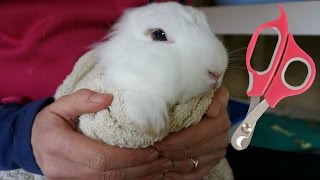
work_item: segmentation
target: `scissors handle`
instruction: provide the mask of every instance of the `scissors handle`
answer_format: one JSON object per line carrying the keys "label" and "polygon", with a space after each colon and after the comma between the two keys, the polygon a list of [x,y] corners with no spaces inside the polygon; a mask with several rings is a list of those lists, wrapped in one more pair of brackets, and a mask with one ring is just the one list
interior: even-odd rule
{"label": "scissors handle", "polygon": [[[249,75],[249,84],[247,92],[247,96],[263,96],[267,88],[270,83],[280,61],[282,56],[282,52],[284,51],[287,39],[288,31],[288,26],[287,17],[283,8],[279,3],[280,15],[276,20],[264,23],[258,27],[252,36],[247,49],[246,56],[246,64]],[[260,72],[253,69],[251,65],[251,60],[254,49],[256,45],[257,40],[261,31],[265,29],[275,29],[278,33],[278,41],[274,52],[272,58],[268,67],[265,71]]]}
{"label": "scissors handle", "polygon": [[[274,108],[279,101],[285,97],[297,95],[302,93],[306,91],[312,84],[315,78],[316,72],[316,67],[314,62],[311,57],[300,48],[295,42],[292,34],[288,34],[288,40],[285,52],[281,62],[277,71],[264,97],[267,101],[271,108]],[[304,81],[301,85],[297,86],[292,86],[286,82],[285,77],[285,73],[288,67],[291,63],[297,61],[299,61],[306,65],[308,72]]]}

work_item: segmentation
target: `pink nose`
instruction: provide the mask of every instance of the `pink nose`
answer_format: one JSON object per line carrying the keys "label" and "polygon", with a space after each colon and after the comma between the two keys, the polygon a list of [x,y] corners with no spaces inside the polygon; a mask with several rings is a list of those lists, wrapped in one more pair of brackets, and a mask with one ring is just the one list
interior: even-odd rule
{"label": "pink nose", "polygon": [[219,79],[219,78],[221,74],[216,72],[208,71],[208,73],[210,77],[211,78],[215,80]]}

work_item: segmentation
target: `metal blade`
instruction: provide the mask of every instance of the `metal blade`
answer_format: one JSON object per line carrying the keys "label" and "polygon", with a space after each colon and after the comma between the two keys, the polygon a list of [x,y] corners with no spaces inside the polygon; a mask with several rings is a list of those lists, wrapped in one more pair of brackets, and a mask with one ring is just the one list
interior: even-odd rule
{"label": "metal blade", "polygon": [[250,112],[242,123],[241,123],[232,136],[231,141],[231,143],[234,148],[238,150],[242,150],[246,148],[247,148],[250,143],[256,124],[256,123],[258,120],[267,109],[269,106],[269,105],[266,100],[264,100],[259,104]]}

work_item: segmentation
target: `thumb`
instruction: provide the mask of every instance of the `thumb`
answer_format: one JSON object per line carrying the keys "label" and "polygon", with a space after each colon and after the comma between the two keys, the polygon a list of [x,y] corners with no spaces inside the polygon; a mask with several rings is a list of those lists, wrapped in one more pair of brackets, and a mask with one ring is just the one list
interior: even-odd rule
{"label": "thumb", "polygon": [[226,109],[228,105],[229,95],[229,93],[226,87],[222,86],[219,86],[221,87],[217,89],[212,100],[212,102],[210,106],[209,106],[207,110],[206,115],[211,118],[217,118],[222,109]]}
{"label": "thumb", "polygon": [[86,89],[81,89],[70,95],[67,95],[60,98],[48,108],[50,108],[49,110],[64,119],[73,122],[77,121],[77,119],[80,115],[88,113],[92,113],[97,112],[107,107],[111,104],[113,97],[111,94],[103,93],[99,93]]}

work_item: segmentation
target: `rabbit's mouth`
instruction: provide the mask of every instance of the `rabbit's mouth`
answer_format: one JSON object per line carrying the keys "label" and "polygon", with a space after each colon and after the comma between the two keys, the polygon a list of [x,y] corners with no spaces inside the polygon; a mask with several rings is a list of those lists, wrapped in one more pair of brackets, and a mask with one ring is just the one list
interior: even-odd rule
{"label": "rabbit's mouth", "polygon": [[213,82],[211,87],[215,90],[220,87],[220,86],[222,82],[222,78],[224,73],[219,73],[212,71],[208,70],[208,75]]}

